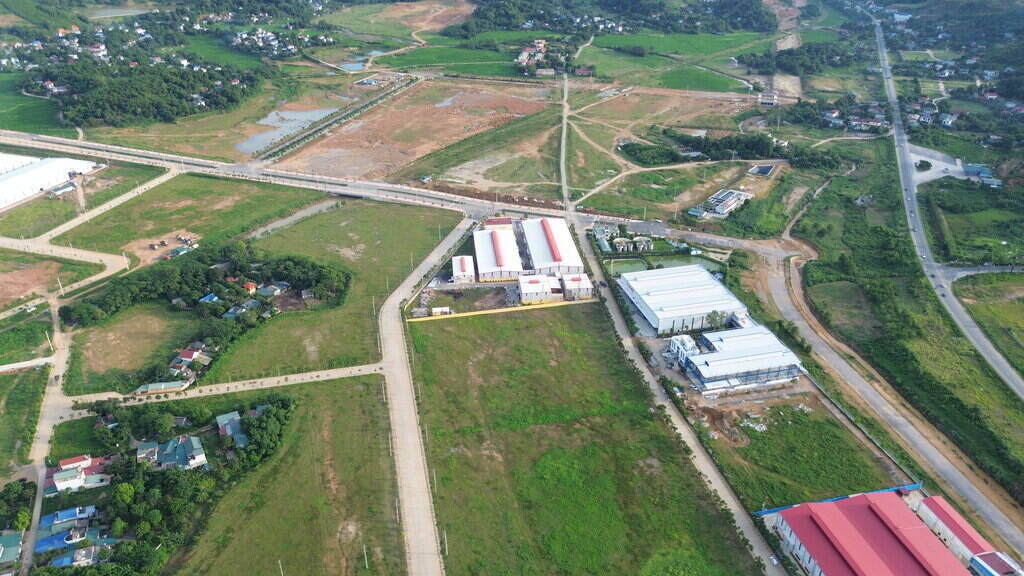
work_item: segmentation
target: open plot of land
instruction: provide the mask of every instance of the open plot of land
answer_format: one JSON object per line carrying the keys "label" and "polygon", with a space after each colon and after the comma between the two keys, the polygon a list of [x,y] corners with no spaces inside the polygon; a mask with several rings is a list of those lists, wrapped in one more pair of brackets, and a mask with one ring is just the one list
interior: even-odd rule
{"label": "open plot of land", "polygon": [[991,189],[979,184],[948,177],[922,185],[920,198],[931,243],[939,260],[959,262],[1010,264],[1024,262],[1024,211],[1020,206],[1017,192],[1006,189]]}
{"label": "open plot of land", "polygon": [[0,309],[5,309],[13,303],[33,295],[59,290],[58,280],[66,286],[102,271],[103,265],[51,258],[3,249],[0,249]]}
{"label": "open plot of land", "polygon": [[888,487],[897,483],[870,451],[857,440],[855,436],[831,415],[816,396],[806,395],[779,401],[769,401],[755,405],[748,403],[739,409],[728,406],[700,410],[700,417],[708,426],[710,446],[716,460],[747,509],[753,510],[817,500]]}
{"label": "open plot of land", "polygon": [[851,67],[847,68],[830,68],[822,74],[803,79],[808,92],[817,97],[832,99],[848,93],[855,93],[859,100],[879,100],[884,98],[884,90],[880,74],[868,72],[862,67]]}
{"label": "open plot of land", "polygon": [[581,205],[603,212],[631,217],[648,217],[670,221],[677,218],[677,213],[699,204],[718,190],[742,178],[748,168],[744,163],[721,162],[686,168],[645,172],[626,176],[599,193],[591,196]]}
{"label": "open plot of land", "polygon": [[[0,235],[17,238],[25,238],[38,236],[75,217],[80,212],[76,200],[69,195],[59,199],[42,196],[6,211],[0,214]],[[81,180],[85,199],[85,209],[91,209],[115,198],[162,174],[164,170],[160,168],[142,165],[115,162],[106,168]]]}
{"label": "open plot of land", "polygon": [[593,46],[587,46],[576,62],[581,65],[592,67],[597,77],[613,80],[620,85],[634,85],[685,90],[714,91],[721,92],[746,91],[745,85],[738,80],[673,59],[655,54],[636,56],[610,49]]}
{"label": "open plot of land", "polygon": [[193,315],[181,312],[170,312],[164,304],[153,303],[133,306],[104,323],[75,334],[71,362],[64,384],[65,392],[74,395],[111,390],[128,392],[150,380],[140,381],[134,377],[141,371],[155,365],[165,366],[173,357],[174,351],[188,345],[199,326]]}
{"label": "open plot of land", "polygon": [[416,159],[478,133],[498,127],[516,118],[540,111],[547,105],[548,90],[541,88],[516,88],[434,82],[422,82],[389,103],[386,109],[376,109],[331,131],[328,135],[305,147],[280,163],[282,168],[334,176],[378,178],[391,173]]}
{"label": "open plot of land", "polygon": [[[404,574],[405,566],[401,532],[393,511],[397,493],[393,466],[388,447],[389,428],[387,410],[382,401],[380,378],[370,377],[289,387],[284,393],[295,398],[298,404],[276,454],[232,488],[209,516],[207,528],[195,546],[170,562],[184,576],[259,574],[278,561],[284,573],[309,575]],[[257,394],[239,394],[216,398],[217,403],[226,406]],[[208,399],[189,401],[210,404]]]}
{"label": "open plot of land", "polygon": [[336,266],[352,273],[351,285],[344,304],[338,307],[286,313],[245,334],[214,364],[204,380],[208,382],[234,380],[277,373],[287,373],[366,363],[379,358],[374,307],[379,308],[388,294],[411,271],[410,262],[416,264],[460,221],[457,213],[429,208],[360,201],[347,201],[340,208],[314,216],[257,241],[257,246],[277,255],[305,255],[327,265]]}
{"label": "open plot of land", "polygon": [[25,310],[0,320],[0,364],[11,364],[51,354],[47,344],[47,334],[53,329],[48,307],[43,306],[31,311]]}
{"label": "open plot of land", "polygon": [[598,36],[594,41],[594,45],[606,48],[629,47],[641,47],[650,52],[665,54],[675,54],[687,56],[704,56],[727,50],[736,49],[761,39],[762,35],[755,32],[738,32],[726,34],[665,34],[643,33]]}
{"label": "open plot of land", "polygon": [[34,437],[39,412],[49,370],[44,368],[11,374],[0,375],[0,404],[3,408],[0,412],[0,475],[6,475],[14,464],[24,464],[28,462],[28,451]]}
{"label": "open plot of land", "polygon": [[749,100],[738,95],[733,99],[708,99],[661,91],[648,91],[637,89],[626,94],[606,98],[598,102],[577,110],[576,116],[594,124],[603,124],[619,129],[616,137],[642,136],[651,125],[675,126],[735,130],[736,124],[731,117],[750,108]]}
{"label": "open plot of land", "polygon": [[229,66],[234,66],[241,69],[251,69],[260,65],[260,58],[256,55],[241,51],[229,46],[223,38],[205,34],[186,35],[186,43],[183,51],[188,54],[194,54],[202,59],[218,65]]}
{"label": "open plot of land", "polygon": [[416,38],[415,32],[436,32],[461,22],[468,18],[474,8],[472,4],[463,0],[428,0],[403,3],[368,4],[351,6],[324,16],[321,20],[341,26],[357,34],[380,35],[407,38]]}
{"label": "open plot of land", "polygon": [[67,137],[72,137],[76,134],[73,129],[61,126],[58,119],[58,110],[55,102],[41,98],[26,96],[21,93],[20,85],[24,78],[24,73],[0,73],[0,123],[5,129]]}
{"label": "open plot of land", "polygon": [[1018,372],[1024,374],[1024,275],[1016,274],[988,274],[964,278],[955,283],[954,290],[976,321],[986,334]]}
{"label": "open plot of land", "polygon": [[757,568],[689,461],[673,432],[648,408],[646,388],[623,357],[602,307],[591,304],[502,315],[455,319],[411,325],[423,427],[430,431],[426,447],[431,468],[437,471],[435,509],[448,546],[445,570],[454,576],[473,574],[755,574]]}
{"label": "open plot of land", "polygon": [[154,123],[142,126],[89,128],[86,132],[89,139],[110,144],[189,155],[231,162],[248,159],[255,148],[246,145],[250,140],[273,139],[273,135],[281,131],[280,127],[295,119],[313,118],[325,116],[333,110],[348,108],[371,98],[381,91],[380,87],[354,86],[358,78],[342,75],[312,75],[304,71],[300,78],[294,74],[266,82],[258,93],[230,111],[204,113],[182,118],[174,123]]}
{"label": "open plot of land", "polygon": [[187,230],[209,241],[221,241],[231,238],[267,221],[284,216],[323,197],[321,193],[311,190],[268,184],[193,175],[181,175],[58,237],[57,243],[71,242],[78,247],[113,253],[132,249],[139,258],[151,257],[152,252],[136,241],[155,239],[179,230]]}
{"label": "open plot of land", "polygon": [[606,151],[589,143],[575,128],[570,128],[566,142],[566,155],[568,167],[568,182],[570,187],[582,191],[587,191],[608,180],[618,175],[621,171],[619,163]]}

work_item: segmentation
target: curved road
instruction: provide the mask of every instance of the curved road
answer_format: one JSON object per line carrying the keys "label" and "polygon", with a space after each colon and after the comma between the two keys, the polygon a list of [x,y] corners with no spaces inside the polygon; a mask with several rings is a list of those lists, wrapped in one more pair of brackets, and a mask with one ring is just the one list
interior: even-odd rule
{"label": "curved road", "polygon": [[995,347],[952,292],[950,280],[945,273],[946,267],[935,261],[928,243],[922,218],[918,207],[914,165],[910,155],[909,142],[903,123],[896,89],[888,57],[884,34],[879,20],[869,15],[874,23],[880,61],[889,105],[892,110],[894,140],[896,144],[900,180],[903,191],[902,195],[907,213],[907,219],[915,249],[930,284],[953,320],[978,352],[998,375],[1019,397],[1024,398],[1024,379]]}

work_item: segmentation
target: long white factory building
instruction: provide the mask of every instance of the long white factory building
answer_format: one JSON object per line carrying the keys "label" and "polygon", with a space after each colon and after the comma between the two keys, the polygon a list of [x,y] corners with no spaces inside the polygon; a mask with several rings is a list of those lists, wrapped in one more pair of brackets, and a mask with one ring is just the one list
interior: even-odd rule
{"label": "long white factory building", "polygon": [[104,166],[93,162],[68,158],[40,158],[0,153],[0,210],[8,207],[39,194],[61,186],[71,181],[75,175],[92,173]]}
{"label": "long white factory building", "polygon": [[684,266],[626,273],[621,275],[619,283],[625,294],[634,304],[648,322],[660,334],[666,334],[715,328],[708,321],[710,314],[717,312],[724,321],[746,319],[747,309],[727,288],[702,267],[697,265]]}
{"label": "long white factory building", "polygon": [[475,230],[473,237],[478,277],[480,282],[513,281],[522,274],[524,270],[514,232],[510,229],[503,228]]}
{"label": "long white factory building", "polygon": [[522,221],[522,228],[533,270],[538,274],[578,274],[584,271],[583,263],[566,221],[560,218],[537,218]]}

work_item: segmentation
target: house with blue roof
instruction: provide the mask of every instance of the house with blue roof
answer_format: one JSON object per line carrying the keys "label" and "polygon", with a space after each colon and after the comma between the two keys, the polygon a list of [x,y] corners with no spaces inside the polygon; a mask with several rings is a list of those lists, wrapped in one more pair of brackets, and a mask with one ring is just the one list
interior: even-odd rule
{"label": "house with blue roof", "polygon": [[59,525],[68,522],[74,522],[80,520],[87,520],[96,516],[96,507],[91,505],[65,509],[46,515],[41,518],[39,524],[39,528],[46,528],[55,525]]}
{"label": "house with blue roof", "polygon": [[138,445],[137,450],[137,462],[148,462],[160,469],[166,469],[175,468],[188,470],[207,465],[207,460],[203,446],[199,437],[182,435],[178,436],[163,444],[155,442],[145,442]]}
{"label": "house with blue roof", "polygon": [[240,414],[236,411],[216,416],[216,422],[220,437],[229,437],[233,438],[235,447],[240,448],[244,448],[248,446],[249,440],[242,428],[242,423]]}
{"label": "house with blue roof", "polygon": [[213,293],[209,293],[198,300],[201,303],[214,303],[220,300],[217,295]]}

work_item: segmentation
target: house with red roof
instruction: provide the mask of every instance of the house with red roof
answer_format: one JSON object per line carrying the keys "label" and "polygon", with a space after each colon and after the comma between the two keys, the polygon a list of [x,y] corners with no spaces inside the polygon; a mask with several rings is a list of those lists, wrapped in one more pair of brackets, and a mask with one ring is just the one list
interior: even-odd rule
{"label": "house with red roof", "polygon": [[834,501],[799,504],[765,518],[768,525],[778,533],[785,549],[810,576],[969,576],[969,572],[895,492],[883,492],[856,495]]}
{"label": "house with red roof", "polygon": [[92,465],[92,458],[89,454],[71,457],[58,461],[58,467],[60,471],[86,469]]}
{"label": "house with red roof", "polygon": [[996,550],[993,546],[987,541],[941,496],[932,496],[923,499],[916,510],[917,514],[928,528],[944,543],[957,558],[966,563],[976,555]]}

